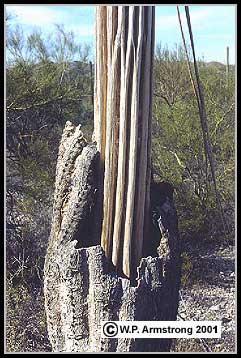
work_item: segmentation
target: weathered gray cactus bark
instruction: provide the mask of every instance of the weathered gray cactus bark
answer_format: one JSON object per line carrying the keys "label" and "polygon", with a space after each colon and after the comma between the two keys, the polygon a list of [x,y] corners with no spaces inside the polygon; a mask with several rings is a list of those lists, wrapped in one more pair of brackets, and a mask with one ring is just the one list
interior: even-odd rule
{"label": "weathered gray cactus bark", "polygon": [[56,184],[52,226],[45,264],[45,277],[44,281],[45,303],[49,338],[54,352],[125,352],[130,351],[141,352],[164,352],[170,349],[171,339],[132,339],[100,338],[100,325],[102,320],[176,320],[180,272],[180,255],[176,212],[172,201],[166,201],[162,208],[168,234],[160,240],[157,256],[143,258],[138,269],[137,285],[133,287],[128,279],[118,276],[114,269],[110,270],[110,263],[100,245],[100,233],[95,228],[101,213],[95,211],[95,205],[98,194],[98,164],[99,156],[95,144],[87,144],[84,140],[80,128],[67,122],[63,134],[59,150],[56,174]]}

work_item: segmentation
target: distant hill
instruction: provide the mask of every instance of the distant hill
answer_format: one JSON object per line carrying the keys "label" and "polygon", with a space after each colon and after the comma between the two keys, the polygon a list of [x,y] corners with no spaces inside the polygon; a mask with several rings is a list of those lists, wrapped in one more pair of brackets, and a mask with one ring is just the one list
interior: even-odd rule
{"label": "distant hill", "polygon": [[224,67],[225,65],[225,64],[215,61],[209,61],[211,62],[206,62],[206,66],[211,67],[211,66],[220,67]]}
{"label": "distant hill", "polygon": [[[208,67],[216,67],[222,69],[227,66],[226,65],[226,64],[221,63],[216,61],[211,61],[209,62],[205,62],[205,65]],[[231,65],[230,63],[230,68],[231,70],[235,68],[235,65]]]}

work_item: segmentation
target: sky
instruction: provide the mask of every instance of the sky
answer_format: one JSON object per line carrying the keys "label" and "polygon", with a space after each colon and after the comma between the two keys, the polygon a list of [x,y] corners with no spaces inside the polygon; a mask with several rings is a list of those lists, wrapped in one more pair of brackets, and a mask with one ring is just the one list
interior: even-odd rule
{"label": "sky", "polygon": [[[25,33],[29,34],[35,29],[40,29],[46,36],[54,31],[54,24],[63,24],[65,29],[69,31],[73,31],[76,35],[79,43],[88,44],[92,47],[92,56],[94,55],[95,49],[95,6],[85,5],[5,5],[7,13],[14,15],[10,22],[12,29],[17,25],[21,25]],[[236,5],[195,5],[189,6],[193,34],[196,53],[196,57],[205,61],[217,61],[222,63],[226,63],[226,48],[229,47],[230,64],[235,64],[236,54],[236,41],[235,37],[236,23]],[[182,43],[181,34],[177,14],[176,5],[161,5],[156,7],[155,30],[155,37],[156,45],[160,43],[164,46],[167,45],[170,49],[174,49],[176,45]],[[189,39],[186,23],[184,6],[179,6],[186,39]]]}

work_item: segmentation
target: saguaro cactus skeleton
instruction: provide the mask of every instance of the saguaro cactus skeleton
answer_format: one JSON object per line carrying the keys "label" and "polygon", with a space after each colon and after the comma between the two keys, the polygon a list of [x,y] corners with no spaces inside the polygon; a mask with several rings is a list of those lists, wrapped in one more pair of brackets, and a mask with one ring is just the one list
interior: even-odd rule
{"label": "saguaro cactus skeleton", "polygon": [[96,66],[94,136],[97,143],[97,147],[101,154],[102,166],[104,170],[104,185],[103,218],[101,244],[107,255],[120,270],[128,277],[135,275],[136,269],[142,256],[143,238],[145,227],[149,224],[145,220],[149,209],[151,116],[152,80],[152,69],[154,42],[154,28],[155,8],[151,6],[111,6],[105,7],[101,6],[97,8],[96,27],[97,44],[96,49]]}
{"label": "saguaro cactus skeleton", "polygon": [[[56,180],[52,224],[44,271],[44,283],[45,305],[49,337],[54,351],[58,352],[145,351],[161,352],[170,350],[171,339],[133,339],[101,338],[100,326],[102,320],[176,320],[180,274],[180,253],[176,211],[172,199],[172,189],[169,184],[152,182],[150,157],[151,143],[151,115],[152,69],[154,38],[154,7],[144,6],[98,6],[96,16],[96,58],[94,130],[93,143],[86,143],[80,128],[67,121],[60,144],[56,172]],[[156,227],[151,222],[152,212],[156,214]]]}

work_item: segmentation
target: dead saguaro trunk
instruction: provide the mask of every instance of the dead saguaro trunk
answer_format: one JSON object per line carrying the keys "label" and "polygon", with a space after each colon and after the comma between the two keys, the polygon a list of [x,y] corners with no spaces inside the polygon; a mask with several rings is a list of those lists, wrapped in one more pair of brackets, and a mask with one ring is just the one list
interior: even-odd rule
{"label": "dead saguaro trunk", "polygon": [[97,143],[97,147],[101,154],[102,166],[104,170],[103,205],[103,219],[101,239],[101,244],[107,256],[117,268],[119,272],[123,272],[128,278],[135,278],[136,270],[142,256],[143,243],[147,215],[149,211],[150,179],[150,152],[151,118],[152,78],[152,67],[154,43],[154,7],[150,6],[99,6],[97,10],[96,33],[97,40],[96,53],[96,68],[94,136]]}
{"label": "dead saguaro trunk", "polygon": [[229,48],[227,45],[226,52],[226,80],[227,90],[229,87],[229,74],[230,70],[229,61]]}
{"label": "dead saguaro trunk", "polygon": [[180,279],[180,254],[177,216],[172,196],[173,192],[172,185],[165,183],[154,183],[151,179],[151,116],[152,70],[154,39],[154,8],[147,6],[98,6],[96,16],[96,40],[95,109],[93,142],[87,144],[79,127],[67,122],[62,135],[57,164],[52,224],[44,270],[44,283],[45,305],[49,338],[54,352],[164,352],[170,350],[171,339],[101,338],[101,322],[112,320],[153,321],[176,320]]}

